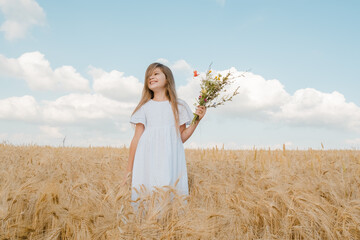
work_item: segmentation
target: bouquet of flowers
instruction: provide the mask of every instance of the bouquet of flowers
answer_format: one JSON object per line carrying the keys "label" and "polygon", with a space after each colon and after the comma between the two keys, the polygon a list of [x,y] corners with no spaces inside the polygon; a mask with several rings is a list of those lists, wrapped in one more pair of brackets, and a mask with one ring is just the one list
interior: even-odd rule
{"label": "bouquet of flowers", "polygon": [[[233,96],[237,95],[239,87],[237,87],[233,93],[229,95],[219,98],[220,93],[226,92],[225,86],[226,86],[232,83],[231,78],[232,80],[230,70],[225,77],[220,74],[220,73],[215,76],[213,76],[211,68],[212,63],[211,63],[208,70],[206,74],[206,78],[201,80],[201,89],[199,97],[195,100],[198,101],[193,106],[199,106],[197,105],[208,107],[206,108],[212,107],[216,108],[219,105],[223,105],[227,101],[231,101]],[[193,117],[192,124],[196,122],[199,117],[195,112]],[[194,73],[194,77],[197,77],[199,75],[195,69]]]}

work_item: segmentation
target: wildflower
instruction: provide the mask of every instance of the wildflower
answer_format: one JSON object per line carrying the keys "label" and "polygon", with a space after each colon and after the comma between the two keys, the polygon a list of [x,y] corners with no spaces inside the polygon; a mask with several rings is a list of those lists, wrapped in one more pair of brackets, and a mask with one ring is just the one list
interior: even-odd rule
{"label": "wildflower", "polygon": [[[218,73],[215,77],[209,74],[213,71],[210,69],[211,63],[206,75],[206,78],[201,80],[200,86],[201,88],[199,99],[197,99],[197,104],[201,106],[210,107],[215,107],[233,99],[231,98],[240,92],[237,92],[238,86],[235,91],[230,95],[224,96],[220,98],[220,93],[226,92],[225,86],[231,84],[230,78],[231,74],[230,72],[225,76],[221,79],[222,75]],[[193,116],[192,124],[196,122],[200,116],[194,113],[194,118]],[[197,71],[194,71],[194,77],[198,76]]]}

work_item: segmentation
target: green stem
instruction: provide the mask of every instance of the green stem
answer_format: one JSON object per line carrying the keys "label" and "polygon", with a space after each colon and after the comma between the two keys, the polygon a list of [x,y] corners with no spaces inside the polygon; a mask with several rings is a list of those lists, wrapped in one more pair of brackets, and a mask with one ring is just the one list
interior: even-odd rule
{"label": "green stem", "polygon": [[193,124],[199,119],[199,115],[198,115],[195,113],[193,113],[194,117],[191,123],[192,124]]}

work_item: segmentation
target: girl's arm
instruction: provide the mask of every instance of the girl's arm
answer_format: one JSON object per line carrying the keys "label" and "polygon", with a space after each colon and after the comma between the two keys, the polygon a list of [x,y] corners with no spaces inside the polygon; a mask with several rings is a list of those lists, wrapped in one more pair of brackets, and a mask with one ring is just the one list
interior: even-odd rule
{"label": "girl's arm", "polygon": [[124,183],[126,182],[129,175],[131,175],[133,168],[134,159],[136,150],[137,148],[138,142],[145,128],[143,124],[141,123],[137,123],[136,126],[134,135],[130,145],[129,152],[128,164],[125,177],[124,179]]}
{"label": "girl's arm", "polygon": [[182,142],[185,143],[187,139],[191,138],[190,137],[193,133],[198,125],[200,121],[204,116],[206,112],[206,107],[204,106],[198,106],[198,107],[195,113],[199,115],[199,119],[193,124],[189,124],[191,125],[187,128],[186,128],[185,124],[181,125],[180,128]]}
{"label": "girl's arm", "polygon": [[197,121],[193,124],[191,124],[187,129],[184,123],[182,126],[181,124],[180,129],[182,142],[185,143],[188,138],[192,135],[199,123],[199,120]]}

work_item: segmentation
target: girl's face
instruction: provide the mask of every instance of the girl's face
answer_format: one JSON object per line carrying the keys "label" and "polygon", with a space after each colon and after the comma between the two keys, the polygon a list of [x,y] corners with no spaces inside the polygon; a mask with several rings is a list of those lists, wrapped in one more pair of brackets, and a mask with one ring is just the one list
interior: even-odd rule
{"label": "girl's face", "polygon": [[166,84],[166,77],[164,73],[162,72],[160,68],[155,68],[153,72],[149,77],[148,82],[148,87],[153,91],[159,89],[164,88]]}

